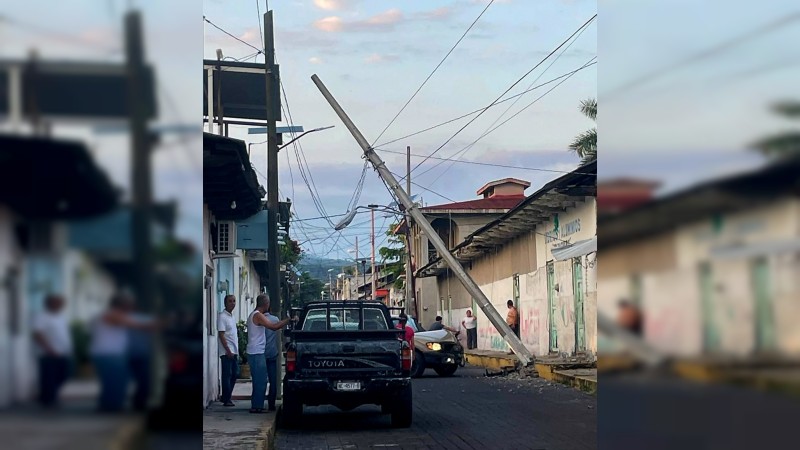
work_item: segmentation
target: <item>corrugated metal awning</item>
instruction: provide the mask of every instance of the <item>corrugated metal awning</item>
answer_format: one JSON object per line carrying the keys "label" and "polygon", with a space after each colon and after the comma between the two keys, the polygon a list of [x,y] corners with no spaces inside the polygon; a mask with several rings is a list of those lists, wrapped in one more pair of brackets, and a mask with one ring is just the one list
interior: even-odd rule
{"label": "corrugated metal awning", "polygon": [[592,253],[597,251],[597,238],[596,236],[590,239],[579,241],[570,245],[552,250],[552,255],[556,261],[562,261]]}

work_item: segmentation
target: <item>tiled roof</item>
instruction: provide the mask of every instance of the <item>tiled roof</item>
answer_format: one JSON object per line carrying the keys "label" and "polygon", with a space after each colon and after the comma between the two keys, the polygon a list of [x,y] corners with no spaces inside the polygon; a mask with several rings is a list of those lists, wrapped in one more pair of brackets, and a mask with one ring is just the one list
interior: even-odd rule
{"label": "tiled roof", "polygon": [[524,195],[510,195],[508,196],[496,196],[489,198],[485,198],[467,201],[439,205],[427,206],[420,209],[423,211],[446,210],[469,210],[498,209],[512,209],[526,198]]}

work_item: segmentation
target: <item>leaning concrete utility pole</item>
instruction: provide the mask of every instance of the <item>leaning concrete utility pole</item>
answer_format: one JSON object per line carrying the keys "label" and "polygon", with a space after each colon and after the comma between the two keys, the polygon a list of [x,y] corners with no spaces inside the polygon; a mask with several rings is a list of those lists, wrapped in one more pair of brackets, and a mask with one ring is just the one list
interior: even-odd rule
{"label": "leaning concrete utility pole", "polygon": [[488,318],[518,357],[522,366],[528,366],[533,363],[533,356],[505,322],[479,287],[450,252],[446,245],[434,230],[393,175],[386,167],[384,163],[321,81],[316,74],[311,77],[313,81],[364,151],[365,156],[372,164],[397,198],[419,226],[447,264],[473,298],[477,300],[479,306]]}

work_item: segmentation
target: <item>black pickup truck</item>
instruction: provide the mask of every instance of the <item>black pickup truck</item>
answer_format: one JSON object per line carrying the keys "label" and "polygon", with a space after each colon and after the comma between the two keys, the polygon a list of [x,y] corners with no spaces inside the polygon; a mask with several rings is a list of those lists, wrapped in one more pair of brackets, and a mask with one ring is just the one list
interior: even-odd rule
{"label": "black pickup truck", "polygon": [[309,302],[299,314],[299,320],[286,334],[286,374],[283,381],[282,420],[285,426],[291,426],[300,420],[304,406],[333,405],[345,411],[367,404],[380,405],[383,413],[390,413],[393,427],[410,427],[412,420],[412,396],[410,372],[413,358],[413,350],[403,339],[403,332],[393,327],[389,309],[379,302],[351,301]]}

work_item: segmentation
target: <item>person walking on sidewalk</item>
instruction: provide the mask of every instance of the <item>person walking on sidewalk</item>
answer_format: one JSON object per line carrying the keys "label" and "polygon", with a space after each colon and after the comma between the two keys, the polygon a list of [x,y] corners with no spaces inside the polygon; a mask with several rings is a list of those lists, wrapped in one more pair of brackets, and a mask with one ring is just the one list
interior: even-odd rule
{"label": "person walking on sidewalk", "polygon": [[45,300],[45,310],[36,315],[33,328],[35,341],[38,345],[39,351],[39,401],[43,407],[53,407],[57,405],[60,390],[70,373],[73,345],[67,318],[63,311],[65,302],[62,297],[55,295],[48,295]]}
{"label": "person walking on sidewalk", "polygon": [[467,309],[466,313],[466,317],[462,321],[462,327],[466,330],[467,344],[468,349],[477,349],[477,324],[476,317],[472,313],[471,309]]}
{"label": "person walking on sidewalk", "polygon": [[247,351],[249,364],[251,368],[252,384],[251,406],[250,413],[263,413],[268,378],[267,367],[267,361],[265,356],[267,340],[266,329],[277,331],[284,327],[292,319],[285,319],[278,322],[274,322],[268,319],[265,314],[269,310],[270,301],[267,294],[260,294],[256,299],[256,308],[249,316],[247,320],[248,340]]}
{"label": "person walking on sidewalk", "polygon": [[221,366],[221,390],[222,388],[221,401],[225,407],[230,407],[235,406],[232,400],[232,395],[239,372],[239,363],[238,332],[235,320],[232,313],[236,305],[236,297],[233,295],[227,295],[224,300],[225,309],[218,314],[217,326],[219,345],[219,351]]}

